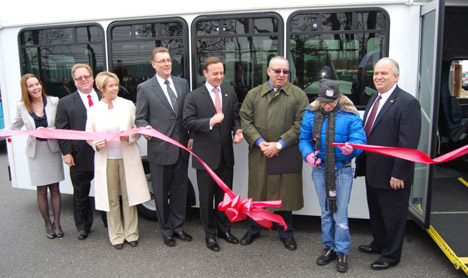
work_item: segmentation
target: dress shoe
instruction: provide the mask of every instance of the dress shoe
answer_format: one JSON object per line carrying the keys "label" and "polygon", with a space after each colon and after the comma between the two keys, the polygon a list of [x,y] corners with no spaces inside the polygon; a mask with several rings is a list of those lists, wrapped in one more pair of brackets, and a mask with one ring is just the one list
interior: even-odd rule
{"label": "dress shoe", "polygon": [[77,237],[79,240],[83,240],[87,238],[88,237],[88,233],[82,230],[80,231],[78,231]]}
{"label": "dress shoe", "polygon": [[348,259],[347,254],[346,254],[341,253],[337,254],[337,263],[336,267],[338,272],[343,273],[347,271],[348,269]]}
{"label": "dress shoe", "polygon": [[206,240],[207,248],[215,252],[221,251],[220,250],[220,248],[215,238],[213,237],[211,238],[206,238]]}
{"label": "dress shoe", "polygon": [[138,245],[138,240],[134,240],[136,241],[127,241],[128,244],[132,247],[137,247]]}
{"label": "dress shoe", "polygon": [[374,262],[370,265],[371,269],[376,270],[382,270],[387,269],[393,265],[390,264],[379,259],[380,260],[378,260]]}
{"label": "dress shoe", "polygon": [[56,228],[55,227],[55,222],[53,225],[54,228],[54,232],[57,238],[62,238],[64,235],[64,233],[61,227],[61,225],[57,225],[59,226]]}
{"label": "dress shoe", "polygon": [[372,254],[380,254],[380,252],[376,250],[371,248],[369,245],[360,245],[358,248],[359,251],[363,253]]}
{"label": "dress shoe", "polygon": [[334,250],[330,247],[326,247],[325,249],[324,247],[323,254],[316,260],[317,265],[322,266],[329,264],[332,261],[336,258],[336,254]]}
{"label": "dress shoe", "polygon": [[56,237],[56,233],[55,235],[53,228],[51,226],[50,228],[46,227],[46,237],[50,239],[54,239]]}
{"label": "dress shoe", "polygon": [[119,250],[123,248],[123,243],[119,243],[121,244],[116,244],[112,245],[114,248]]}
{"label": "dress shoe", "polygon": [[183,231],[175,232],[173,234],[174,237],[187,242],[192,241],[192,236],[191,236],[184,231],[182,230]]}
{"label": "dress shoe", "polygon": [[247,246],[245,245],[250,245],[255,239],[259,237],[259,234],[251,234],[248,232],[246,232],[246,233],[242,238],[240,242],[240,245]]}
{"label": "dress shoe", "polygon": [[163,236],[163,240],[165,245],[169,247],[172,247],[176,245],[176,242],[173,236]]}
{"label": "dress shoe", "polygon": [[221,238],[226,240],[226,242],[233,244],[238,244],[239,242],[238,238],[234,236],[234,235],[229,232],[225,232],[227,233],[219,233],[217,234],[218,238]]}
{"label": "dress shoe", "polygon": [[296,242],[293,237],[288,237],[290,238],[280,239],[283,241],[284,245],[288,250],[293,251],[297,249],[297,245]]}

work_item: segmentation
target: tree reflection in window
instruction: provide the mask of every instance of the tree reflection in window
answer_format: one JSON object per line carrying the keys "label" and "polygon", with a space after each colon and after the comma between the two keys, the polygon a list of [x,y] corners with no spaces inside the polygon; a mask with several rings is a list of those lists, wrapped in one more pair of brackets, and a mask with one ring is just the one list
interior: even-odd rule
{"label": "tree reflection in window", "polygon": [[290,51],[291,77],[292,82],[305,90],[311,100],[315,98],[318,91],[318,81],[323,78],[330,78],[340,81],[340,91],[350,97],[357,106],[365,106],[368,100],[376,91],[372,81],[373,67],[380,58],[385,56],[388,51],[388,34],[389,34],[387,17],[382,11],[370,11],[351,11],[330,13],[330,12],[319,13],[315,12],[299,12],[290,17],[289,24],[290,35],[288,43]]}
{"label": "tree reflection in window", "polygon": [[223,86],[231,87],[236,93],[241,103],[250,89],[261,84],[267,80],[266,69],[268,65],[269,59],[281,53],[283,43],[282,36],[282,28],[283,24],[281,18],[276,14],[252,14],[250,15],[214,16],[199,17],[193,22],[196,27],[194,35],[195,42],[193,72],[193,82],[192,86],[195,88],[201,86],[205,80],[203,73],[202,65],[206,58],[213,56],[220,58],[223,62],[225,66],[225,74],[223,82]]}

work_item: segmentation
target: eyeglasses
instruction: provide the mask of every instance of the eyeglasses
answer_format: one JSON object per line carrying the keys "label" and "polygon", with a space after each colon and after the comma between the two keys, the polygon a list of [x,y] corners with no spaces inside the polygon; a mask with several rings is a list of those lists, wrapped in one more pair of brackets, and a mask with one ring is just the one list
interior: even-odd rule
{"label": "eyeglasses", "polygon": [[172,60],[171,59],[168,59],[164,60],[154,61],[155,63],[162,64],[167,64],[165,63],[170,64],[172,63]]}
{"label": "eyeglasses", "polygon": [[91,78],[92,75],[85,75],[78,77],[74,78],[75,81],[87,80]]}
{"label": "eyeglasses", "polygon": [[271,70],[277,75],[281,74],[282,73],[285,75],[287,75],[291,72],[288,70],[274,69],[270,67]]}

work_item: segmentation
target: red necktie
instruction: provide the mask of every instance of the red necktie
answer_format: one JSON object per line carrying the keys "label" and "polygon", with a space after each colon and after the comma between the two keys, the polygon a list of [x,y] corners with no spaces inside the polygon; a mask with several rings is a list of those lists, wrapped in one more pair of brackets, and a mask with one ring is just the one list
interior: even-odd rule
{"label": "red necktie", "polygon": [[216,88],[213,88],[213,90],[215,94],[215,105],[216,111],[217,113],[221,113],[222,111],[221,101],[220,99],[219,92],[218,88],[214,87]]}
{"label": "red necktie", "polygon": [[381,97],[380,95],[379,95],[376,100],[364,128],[365,130],[366,135],[368,136],[370,132],[376,116],[379,105],[379,104]]}
{"label": "red necktie", "polygon": [[93,102],[90,94],[88,94],[87,98],[88,96],[88,103],[89,107],[92,107],[93,106]]}

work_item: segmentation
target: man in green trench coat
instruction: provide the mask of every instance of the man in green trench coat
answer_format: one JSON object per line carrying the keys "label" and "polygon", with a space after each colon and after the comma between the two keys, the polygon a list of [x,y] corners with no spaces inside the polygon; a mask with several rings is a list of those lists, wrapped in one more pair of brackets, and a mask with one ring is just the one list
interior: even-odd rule
{"label": "man in green trench coat", "polygon": [[[302,159],[297,144],[303,115],[308,104],[308,99],[304,91],[288,82],[289,64],[285,57],[277,56],[272,58],[267,69],[269,81],[249,91],[240,110],[241,124],[244,136],[249,145],[249,186],[248,195],[255,201],[282,200],[282,206],[276,209],[275,213],[281,215],[289,228],[285,232],[282,226],[277,225],[277,231],[286,248],[290,250],[296,250],[297,245],[294,239],[292,220],[292,211],[300,209],[304,206],[302,184]],[[286,163],[299,165],[298,170],[286,173],[267,172],[267,160],[281,156],[280,152],[287,152],[293,156],[288,155],[289,159]],[[249,218],[247,231],[241,240],[241,245],[250,245],[260,234],[262,227]],[[279,169],[283,162],[279,161]]]}

